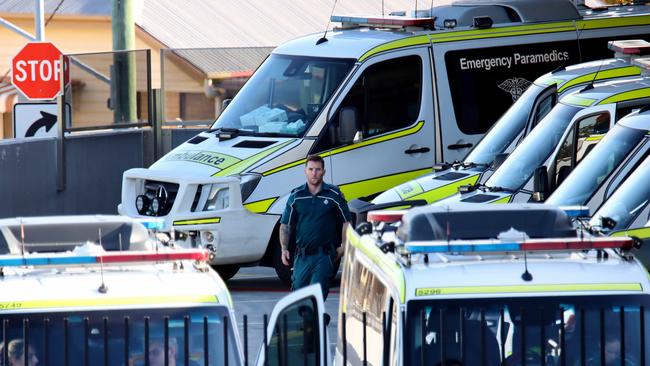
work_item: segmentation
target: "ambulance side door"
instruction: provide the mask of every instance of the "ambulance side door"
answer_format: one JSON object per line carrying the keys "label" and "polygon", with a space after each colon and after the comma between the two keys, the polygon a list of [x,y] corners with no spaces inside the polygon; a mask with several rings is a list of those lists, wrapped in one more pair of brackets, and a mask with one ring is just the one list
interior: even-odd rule
{"label": "ambulance side door", "polygon": [[324,303],[320,286],[316,284],[297,290],[282,298],[273,308],[266,331],[267,339],[266,347],[262,344],[256,364],[260,366],[311,365],[332,365],[332,358],[328,345],[328,336],[325,331],[324,320]]}
{"label": "ambulance side door", "polygon": [[442,34],[432,36],[435,77],[436,104],[438,108],[437,132],[441,134],[442,159],[447,162],[463,159],[473,146],[477,144],[488,130],[512,105],[538,77],[559,67],[579,62],[579,55],[577,39],[575,32],[554,32],[543,34],[529,34],[524,37],[501,36],[487,37],[493,30],[488,30],[484,36],[470,37],[466,40],[450,41]]}
{"label": "ambulance side door", "polygon": [[361,64],[353,77],[335,102],[329,114],[328,126],[311,152],[331,157],[332,182],[340,187],[348,200],[356,198],[372,196],[430,171],[433,164],[435,147],[431,93],[431,74],[428,47],[418,47],[410,49],[394,51],[374,57]]}

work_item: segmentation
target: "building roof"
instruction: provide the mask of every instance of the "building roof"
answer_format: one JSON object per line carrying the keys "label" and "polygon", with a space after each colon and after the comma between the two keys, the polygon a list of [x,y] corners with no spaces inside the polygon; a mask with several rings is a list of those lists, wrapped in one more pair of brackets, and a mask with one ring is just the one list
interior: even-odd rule
{"label": "building roof", "polygon": [[[111,16],[112,12],[112,1],[73,0],[44,0],[44,8],[46,16],[50,14],[59,6],[59,8],[56,13],[60,15],[102,16]],[[0,2],[0,12],[3,13],[30,14],[34,14],[35,10],[35,1],[23,0],[4,0]]]}

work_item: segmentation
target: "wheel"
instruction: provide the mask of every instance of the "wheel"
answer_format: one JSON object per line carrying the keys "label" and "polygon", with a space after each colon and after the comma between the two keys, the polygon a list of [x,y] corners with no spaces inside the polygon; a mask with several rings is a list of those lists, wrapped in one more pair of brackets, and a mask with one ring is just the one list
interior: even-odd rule
{"label": "wheel", "polygon": [[236,264],[231,264],[229,265],[213,265],[212,267],[220,276],[224,281],[227,281],[236,275],[236,274],[240,268],[240,266]]}
{"label": "wheel", "polygon": [[276,274],[283,284],[290,288],[292,281],[291,279],[292,275],[292,266],[286,266],[282,263],[281,256],[281,248],[277,241],[274,245],[273,259],[273,263]]}

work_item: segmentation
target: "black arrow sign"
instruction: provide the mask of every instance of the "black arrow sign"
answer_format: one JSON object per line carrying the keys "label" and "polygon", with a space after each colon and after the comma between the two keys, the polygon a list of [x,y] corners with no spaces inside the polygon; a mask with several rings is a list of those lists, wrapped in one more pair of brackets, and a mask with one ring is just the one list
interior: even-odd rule
{"label": "black arrow sign", "polygon": [[40,128],[45,127],[47,132],[56,124],[57,120],[57,116],[40,110],[42,117],[34,122],[28,129],[24,137],[30,137],[35,136],[36,133]]}

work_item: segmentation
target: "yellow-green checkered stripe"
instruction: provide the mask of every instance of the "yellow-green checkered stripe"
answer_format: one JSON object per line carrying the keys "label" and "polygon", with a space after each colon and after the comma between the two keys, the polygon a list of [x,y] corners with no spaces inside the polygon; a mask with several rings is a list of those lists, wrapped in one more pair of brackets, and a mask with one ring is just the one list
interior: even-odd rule
{"label": "yellow-green checkered stripe", "polygon": [[549,293],[572,292],[617,292],[621,291],[632,292],[642,292],[644,287],[639,283],[595,283],[593,284],[559,284],[537,285],[515,285],[493,286],[477,286],[443,287],[417,288],[415,292],[415,296],[461,295],[496,294],[521,293]]}

